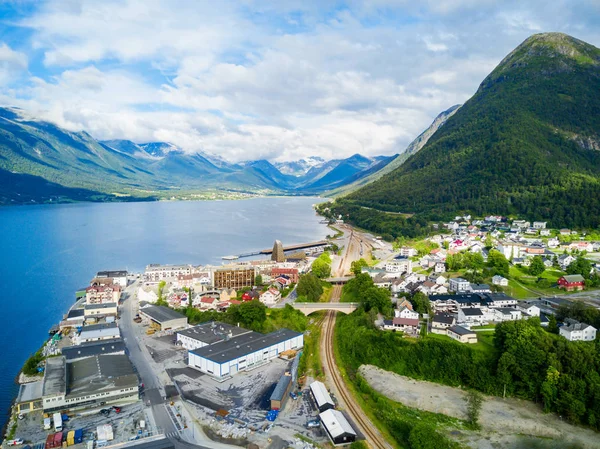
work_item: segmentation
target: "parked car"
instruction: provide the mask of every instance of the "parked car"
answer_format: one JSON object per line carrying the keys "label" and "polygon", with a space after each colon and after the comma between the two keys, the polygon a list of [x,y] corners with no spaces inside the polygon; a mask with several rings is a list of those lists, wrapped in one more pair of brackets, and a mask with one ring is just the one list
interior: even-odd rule
{"label": "parked car", "polygon": [[101,408],[100,413],[105,416],[109,416],[110,415],[110,411],[112,410],[109,409],[102,409]]}
{"label": "parked car", "polygon": [[24,442],[24,440],[20,438],[16,439],[8,440],[7,444],[10,446],[14,446],[23,444]]}
{"label": "parked car", "polygon": [[307,424],[307,427],[310,428],[315,428],[320,426],[320,421],[317,419],[306,422],[308,423]]}

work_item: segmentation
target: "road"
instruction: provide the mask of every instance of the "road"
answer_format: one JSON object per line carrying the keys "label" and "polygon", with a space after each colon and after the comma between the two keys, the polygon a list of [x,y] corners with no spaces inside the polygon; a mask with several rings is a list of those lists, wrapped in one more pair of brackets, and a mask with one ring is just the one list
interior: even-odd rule
{"label": "road", "polygon": [[[358,426],[360,431],[365,437],[370,447],[377,449],[387,449],[391,447],[363,411],[347,387],[345,382],[338,370],[334,352],[334,334],[337,311],[328,311],[323,323],[321,346],[322,363],[327,378],[331,381],[331,385],[336,396],[341,402],[353,422]],[[339,277],[350,274],[352,262],[366,256],[372,249],[365,236],[347,226],[343,226],[344,233],[349,231],[349,236],[340,261],[334,276]],[[335,285],[331,297],[331,302],[340,302],[342,285]]]}
{"label": "road", "polygon": [[138,373],[144,386],[145,394],[143,400],[154,419],[156,431],[164,433],[177,449],[209,449],[215,446],[225,446],[218,443],[205,446],[192,444],[182,439],[167,411],[164,386],[150,364],[151,357],[141,338],[144,328],[134,323],[133,319],[137,311],[136,291],[139,286],[139,280],[132,284],[128,285],[124,293],[124,299],[120,307],[120,314],[119,327],[129,353],[130,358]]}

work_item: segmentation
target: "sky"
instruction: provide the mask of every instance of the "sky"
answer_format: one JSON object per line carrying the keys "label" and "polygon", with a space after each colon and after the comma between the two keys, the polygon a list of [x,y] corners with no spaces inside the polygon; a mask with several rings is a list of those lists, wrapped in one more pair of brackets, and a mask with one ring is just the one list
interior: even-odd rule
{"label": "sky", "polygon": [[464,0],[278,1],[81,0],[17,1],[0,0],[0,105],[19,107],[39,117],[74,131],[85,130],[97,139],[128,139],[136,142],[167,141],[189,152],[205,151],[235,162],[254,159],[285,161],[316,155],[327,159],[347,157],[356,153],[368,156],[395,154],[401,152],[442,111],[467,100],[504,56],[533,33],[561,31],[600,47],[600,0]]}

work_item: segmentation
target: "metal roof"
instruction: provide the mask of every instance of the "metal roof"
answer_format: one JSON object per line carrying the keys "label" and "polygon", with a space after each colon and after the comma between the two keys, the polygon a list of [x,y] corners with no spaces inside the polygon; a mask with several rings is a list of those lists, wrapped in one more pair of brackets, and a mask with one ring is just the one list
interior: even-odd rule
{"label": "metal roof", "polygon": [[71,360],[103,354],[119,353],[125,351],[125,345],[122,339],[118,338],[119,339],[114,339],[83,343],[79,345],[62,348],[62,353],[68,361]]}
{"label": "metal roof", "polygon": [[250,330],[225,323],[217,321],[211,321],[177,332],[178,335],[182,335],[203,343],[209,345],[252,332]]}
{"label": "metal roof", "polygon": [[225,363],[247,355],[289,340],[303,334],[287,329],[280,329],[269,334],[262,334],[255,332],[251,332],[217,343],[190,351],[191,353],[219,364]]}
{"label": "metal roof", "polygon": [[111,302],[109,303],[89,304],[85,304],[84,307],[85,310],[103,309],[110,308],[114,308],[118,307],[116,302]]}
{"label": "metal roof", "polygon": [[314,381],[314,382],[310,384],[310,388],[316,401],[319,408],[326,404],[330,404],[335,407],[335,405],[325,386],[322,382],[318,381]]}
{"label": "metal roof", "polygon": [[476,336],[475,332],[465,328],[466,327],[456,325],[449,328],[448,327],[448,331],[449,331],[462,336],[467,335],[475,334]]}
{"label": "metal roof", "polygon": [[284,397],[292,380],[291,376],[287,375],[282,375],[275,388],[270,398],[271,401],[275,400],[276,401],[281,401]]}
{"label": "metal roof", "polygon": [[97,273],[96,277],[112,277],[110,278],[117,277],[126,277],[128,273],[129,272],[121,270],[119,271],[101,271]]}
{"label": "metal roof", "polygon": [[138,379],[133,367],[128,357],[123,354],[109,354],[107,355],[99,355],[78,360],[67,364],[68,392],[68,396],[79,396],[85,394],[100,392],[106,392],[118,389],[133,387],[138,386]]}
{"label": "metal roof", "polygon": [[19,390],[18,396],[15,403],[22,403],[34,401],[42,399],[43,381],[37,381],[35,382],[21,384]]}
{"label": "metal roof", "polygon": [[339,410],[330,409],[326,411],[319,414],[319,418],[332,438],[336,438],[342,435],[346,434],[350,434],[356,436],[356,433],[344,415]]}
{"label": "metal roof", "polygon": [[139,310],[141,311],[139,312],[148,316],[153,320],[159,323],[185,318],[187,322],[187,318],[185,316],[167,307],[161,306],[149,306]]}
{"label": "metal roof", "polygon": [[66,373],[66,358],[62,357],[53,357],[46,359],[46,363],[45,367],[42,392],[43,396],[62,394],[66,393],[66,383],[65,379]]}

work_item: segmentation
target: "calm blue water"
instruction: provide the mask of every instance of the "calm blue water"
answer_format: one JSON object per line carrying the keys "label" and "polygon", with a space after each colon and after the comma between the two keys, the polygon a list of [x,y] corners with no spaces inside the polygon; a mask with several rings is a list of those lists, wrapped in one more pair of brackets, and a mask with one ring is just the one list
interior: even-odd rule
{"label": "calm blue water", "polygon": [[32,206],[0,208],[0,298],[2,309],[0,316],[1,357],[0,362],[0,422],[4,420],[17,389],[14,380],[27,357],[41,346],[50,327],[58,322],[74,301],[75,290],[86,285],[97,271],[124,269],[141,272],[148,263],[220,264],[223,256],[273,247],[274,239],[280,239],[285,245],[320,240],[328,234],[328,229],[315,214],[310,205],[323,200],[316,198],[261,198],[252,200],[225,201],[127,203]]}

